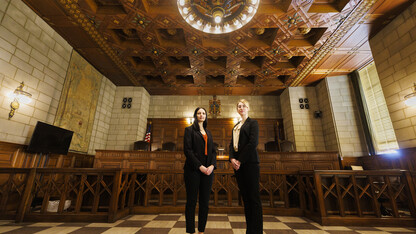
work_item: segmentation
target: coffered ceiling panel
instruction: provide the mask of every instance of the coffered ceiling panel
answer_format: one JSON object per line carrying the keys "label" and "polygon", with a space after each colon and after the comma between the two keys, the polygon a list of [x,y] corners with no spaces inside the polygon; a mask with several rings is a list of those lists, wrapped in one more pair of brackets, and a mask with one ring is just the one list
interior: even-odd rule
{"label": "coffered ceiling panel", "polygon": [[[294,86],[315,85],[319,80],[328,76],[347,74],[369,62],[372,58],[367,43],[369,36],[386,24],[412,2],[412,0],[273,0],[260,0],[259,8],[252,20],[240,29],[226,34],[211,34],[200,31],[189,25],[180,15],[177,2],[170,0],[23,0],[63,37],[86,59],[102,73],[118,86],[142,86],[152,95],[277,95],[287,87]],[[199,0],[200,6],[219,3],[211,0]],[[232,0],[229,4],[246,4],[246,0]]]}

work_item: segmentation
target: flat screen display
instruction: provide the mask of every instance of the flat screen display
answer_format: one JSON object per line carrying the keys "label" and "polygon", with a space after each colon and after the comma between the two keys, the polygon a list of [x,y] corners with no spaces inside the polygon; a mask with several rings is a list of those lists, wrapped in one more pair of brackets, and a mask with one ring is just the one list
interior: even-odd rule
{"label": "flat screen display", "polygon": [[73,131],[68,130],[55,126],[45,123],[38,121],[29,144],[27,151],[31,153],[57,154],[61,154],[66,155],[68,151],[73,135]]}

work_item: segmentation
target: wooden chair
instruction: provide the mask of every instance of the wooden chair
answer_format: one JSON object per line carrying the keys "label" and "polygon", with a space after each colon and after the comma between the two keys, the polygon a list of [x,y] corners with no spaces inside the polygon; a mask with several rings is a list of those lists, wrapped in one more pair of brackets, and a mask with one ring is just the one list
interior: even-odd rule
{"label": "wooden chair", "polygon": [[165,142],[167,143],[163,143],[162,146],[162,151],[176,151],[176,144],[173,142]]}
{"label": "wooden chair", "polygon": [[134,142],[134,150],[144,151],[148,151],[149,149],[149,143],[145,141],[138,141]]}
{"label": "wooden chair", "polygon": [[265,143],[265,151],[268,152],[275,152],[279,151],[279,147],[277,142],[273,141],[268,141],[270,142]]}
{"label": "wooden chair", "polygon": [[285,140],[285,141],[280,142],[280,148],[281,152],[293,152],[294,150],[293,142]]}

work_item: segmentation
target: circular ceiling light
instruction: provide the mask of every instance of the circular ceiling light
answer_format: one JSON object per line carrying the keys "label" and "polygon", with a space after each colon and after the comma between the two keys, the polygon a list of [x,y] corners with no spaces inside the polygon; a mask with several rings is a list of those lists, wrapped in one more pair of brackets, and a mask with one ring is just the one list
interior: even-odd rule
{"label": "circular ceiling light", "polygon": [[208,33],[217,34],[228,33],[236,30],[242,27],[251,21],[251,20],[257,11],[260,0],[177,0],[178,9],[181,15],[185,20],[189,24],[196,29]]}

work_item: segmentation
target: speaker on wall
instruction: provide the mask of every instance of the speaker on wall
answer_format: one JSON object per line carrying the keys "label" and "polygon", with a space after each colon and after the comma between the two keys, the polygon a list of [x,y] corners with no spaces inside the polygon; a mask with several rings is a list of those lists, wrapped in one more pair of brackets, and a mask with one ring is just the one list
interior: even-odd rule
{"label": "speaker on wall", "polygon": [[128,108],[129,109],[131,108],[132,104],[132,98],[130,97],[124,97],[122,100],[122,109]]}

